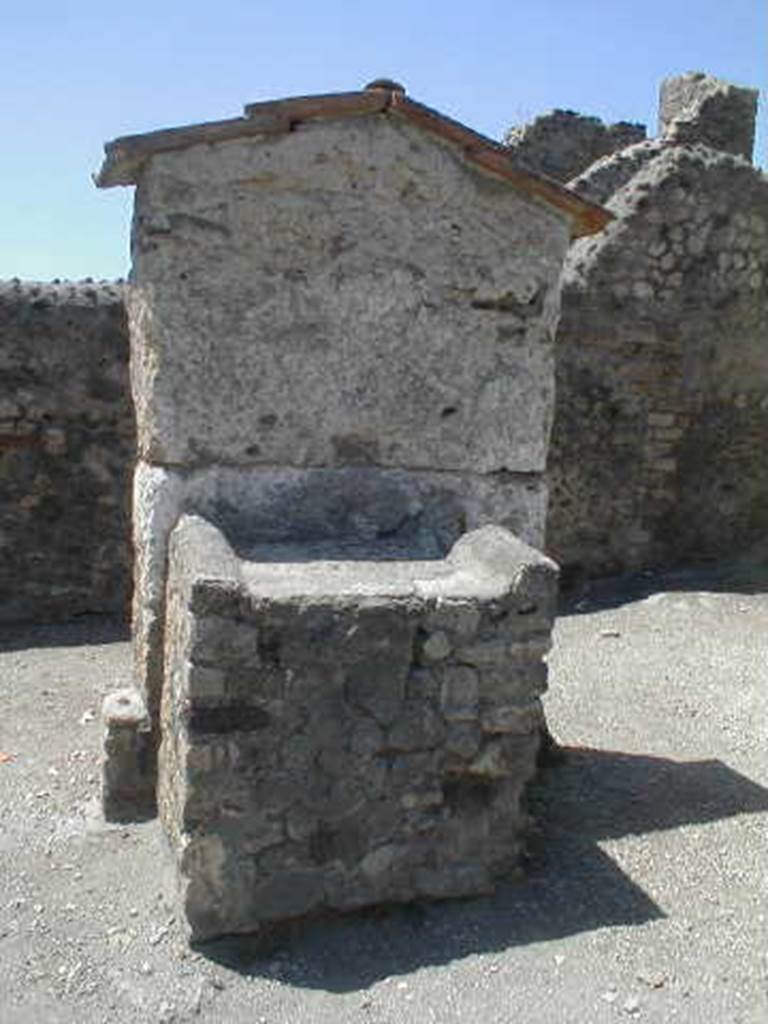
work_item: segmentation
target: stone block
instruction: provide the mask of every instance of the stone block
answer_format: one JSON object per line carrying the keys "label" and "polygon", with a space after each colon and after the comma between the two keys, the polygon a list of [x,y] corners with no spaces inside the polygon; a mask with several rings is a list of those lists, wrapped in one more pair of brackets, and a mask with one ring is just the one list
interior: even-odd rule
{"label": "stone block", "polygon": [[446,658],[451,652],[451,645],[447,635],[441,630],[430,635],[424,643],[422,649],[422,658],[427,664],[440,661]]}
{"label": "stone block", "polygon": [[660,88],[659,125],[660,135],[677,142],[692,144],[699,143],[752,160],[758,93],[756,89],[740,87],[700,72],[691,72],[683,75],[665,79]]}
{"label": "stone block", "polygon": [[235,668],[242,664],[247,664],[252,668],[259,665],[259,639],[257,630],[251,624],[233,619],[212,615],[195,618],[190,644],[190,659],[197,665],[209,664],[218,668]]}
{"label": "stone block", "polygon": [[454,722],[467,721],[471,722],[477,720],[479,688],[478,673],[472,668],[461,665],[454,665],[445,668],[442,673],[443,682],[440,703],[442,713],[447,721]]}
{"label": "stone block", "polygon": [[104,701],[102,713],[105,725],[104,754],[102,765],[102,806],[106,821],[119,822],[137,820],[153,816],[155,812],[156,759],[150,729],[150,719],[141,694],[133,689],[122,689],[108,694]]}
{"label": "stone block", "polygon": [[[219,461],[247,465],[426,467],[447,471],[543,471],[551,405],[552,335],[558,312],[558,275],[568,243],[568,222],[497,182],[469,172],[448,148],[427,144],[418,128],[390,118],[359,118],[271,137],[252,138],[158,154],[144,168],[136,195],[134,263],[129,299],[139,451],[148,462],[193,466]],[[466,338],[472,337],[473,360],[466,360]]]}

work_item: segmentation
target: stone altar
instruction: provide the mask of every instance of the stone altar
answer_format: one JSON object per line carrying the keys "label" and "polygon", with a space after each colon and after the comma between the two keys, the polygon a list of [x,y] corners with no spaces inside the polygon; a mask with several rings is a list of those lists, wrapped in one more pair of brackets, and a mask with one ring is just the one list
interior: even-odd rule
{"label": "stone altar", "polygon": [[[513,165],[502,147],[409,98],[397,83],[376,80],[363,91],[250,105],[242,118],[124,138],[110,144],[97,184],[137,184],[128,303],[139,452],[134,484],[136,742],[126,742],[127,713],[119,712],[119,760],[105,773],[112,816],[132,816],[159,791],[162,817],[178,861],[187,915],[195,938],[239,930],[320,908],[484,889],[498,870],[514,862],[523,819],[519,796],[534,767],[556,569],[528,546],[542,541],[546,498],[544,475],[553,403],[553,336],[559,309],[559,273],[570,238],[598,231],[610,217],[603,209]],[[308,792],[327,787],[314,819],[291,797],[272,809],[257,794],[276,793],[289,755]],[[346,742],[365,724],[364,761]],[[454,610],[471,628],[435,624]],[[373,827],[383,799],[389,824]],[[527,592],[529,577],[543,591],[534,601]],[[479,833],[469,842],[466,807]]]}

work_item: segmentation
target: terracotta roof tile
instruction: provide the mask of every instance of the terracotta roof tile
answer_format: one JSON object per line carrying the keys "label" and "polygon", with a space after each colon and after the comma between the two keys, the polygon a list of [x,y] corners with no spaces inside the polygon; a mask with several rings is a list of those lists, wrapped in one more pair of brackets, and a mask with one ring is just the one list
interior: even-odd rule
{"label": "terracotta roof tile", "polygon": [[289,132],[302,122],[381,114],[400,117],[458,147],[471,164],[506,181],[518,191],[561,212],[570,220],[572,237],[596,233],[613,218],[603,207],[587,201],[558,183],[515,166],[505,147],[431,108],[410,99],[398,83],[380,78],[369,84],[363,91],[299,97],[248,104],[243,117],[186,126],[119,138],[105,145],[105,160],[94,180],[99,187],[134,184],[145,161],[158,153],[206,143],[210,144],[240,138]]}

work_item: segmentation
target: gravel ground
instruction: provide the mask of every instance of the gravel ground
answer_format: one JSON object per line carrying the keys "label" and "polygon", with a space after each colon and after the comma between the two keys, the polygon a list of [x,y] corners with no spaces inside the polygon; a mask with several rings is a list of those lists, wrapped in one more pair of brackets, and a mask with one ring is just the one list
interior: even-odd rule
{"label": "gravel ground", "polygon": [[103,693],[129,682],[129,649],[124,629],[98,620],[0,633],[0,1024],[67,1024],[204,1021],[231,1024],[469,1022],[488,1024],[587,1024],[627,1020],[716,1024],[763,1024],[768,1018],[764,964],[768,765],[765,754],[768,587],[722,589],[722,581],[691,575],[597,586],[573,602],[558,622],[548,701],[549,726],[567,750],[530,795],[539,823],[531,838],[525,877],[504,883],[493,898],[383,910],[310,925],[267,955],[239,939],[192,951],[183,945],[173,918],[170,877],[157,823],[107,827],[99,817],[99,709]]}

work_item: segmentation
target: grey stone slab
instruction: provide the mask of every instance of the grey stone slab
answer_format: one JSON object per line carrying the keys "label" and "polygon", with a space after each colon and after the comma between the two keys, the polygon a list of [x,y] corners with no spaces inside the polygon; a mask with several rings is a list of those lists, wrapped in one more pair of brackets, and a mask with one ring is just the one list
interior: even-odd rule
{"label": "grey stone slab", "polygon": [[408,124],[381,117],[311,125],[275,139],[249,139],[158,154],[148,162],[137,186],[133,282],[128,301],[133,341],[133,379],[142,457],[158,463],[196,465],[213,462],[298,466],[367,465],[473,471],[542,471],[545,462],[552,394],[552,336],[558,312],[558,277],[569,236],[567,220],[482,173],[469,170],[452,148]]}

